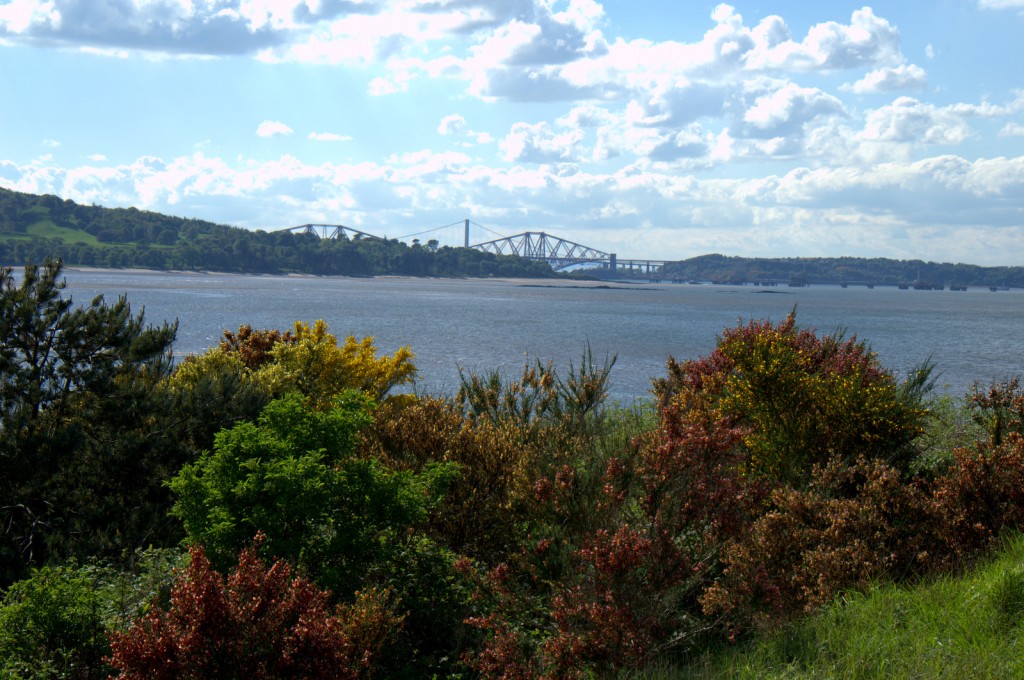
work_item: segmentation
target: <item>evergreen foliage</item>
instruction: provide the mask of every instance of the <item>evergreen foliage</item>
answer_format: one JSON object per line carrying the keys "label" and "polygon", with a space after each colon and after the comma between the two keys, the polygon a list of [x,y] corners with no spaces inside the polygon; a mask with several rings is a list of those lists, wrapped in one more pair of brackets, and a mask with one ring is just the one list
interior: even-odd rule
{"label": "evergreen foliage", "polygon": [[109,305],[99,296],[86,306],[76,306],[70,297],[62,297],[61,262],[49,261],[44,266],[26,265],[19,282],[11,268],[0,269],[0,466],[0,584],[25,574],[27,567],[62,557],[116,554],[168,535],[166,479],[188,456],[171,431],[166,401],[159,385],[170,370],[170,348],[177,326],[146,327],[142,313],[134,316],[125,297]]}

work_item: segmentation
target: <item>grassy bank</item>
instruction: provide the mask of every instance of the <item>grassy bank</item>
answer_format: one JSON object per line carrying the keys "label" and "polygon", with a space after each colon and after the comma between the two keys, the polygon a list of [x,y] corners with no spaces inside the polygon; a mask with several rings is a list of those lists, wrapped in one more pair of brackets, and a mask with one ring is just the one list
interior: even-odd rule
{"label": "grassy bank", "polygon": [[914,585],[878,585],[863,593],[849,593],[817,614],[781,630],[767,633],[741,645],[716,649],[688,666],[661,666],[638,676],[645,678],[865,678],[1024,678],[1024,537],[1018,534],[1007,540],[994,557],[959,576],[938,576]]}

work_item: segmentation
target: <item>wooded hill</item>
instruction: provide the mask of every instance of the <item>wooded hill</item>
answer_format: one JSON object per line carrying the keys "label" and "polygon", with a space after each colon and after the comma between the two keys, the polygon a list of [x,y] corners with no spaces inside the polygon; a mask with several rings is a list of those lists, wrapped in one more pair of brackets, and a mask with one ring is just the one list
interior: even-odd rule
{"label": "wooded hill", "polygon": [[[51,195],[26,194],[0,188],[0,265],[18,266],[30,261],[38,263],[48,258],[61,258],[67,265],[261,273],[295,273],[360,276],[391,275],[459,277],[469,276],[554,277],[549,265],[513,256],[497,256],[472,249],[441,246],[434,242],[406,244],[395,240],[357,239],[321,240],[312,235],[256,231],[130,208],[118,209],[82,205]],[[737,283],[889,285],[1024,287],[1024,267],[996,267],[878,258],[745,258],[712,254],[668,264],[661,276],[666,279]],[[577,275],[608,276],[608,271],[581,270]]]}
{"label": "wooded hill", "polygon": [[820,284],[850,285],[909,286],[932,287],[969,286],[1024,287],[1024,267],[983,267],[975,265],[875,258],[838,257],[834,258],[784,258],[778,259],[730,257],[714,253],[666,265],[663,276],[670,279],[708,281],[719,283]]}
{"label": "wooded hill", "polygon": [[0,188],[0,264],[13,266],[60,257],[67,265],[259,273],[294,273],[361,276],[392,275],[456,277],[470,276],[551,277],[553,273],[547,264],[512,256],[500,256],[471,249],[440,246],[434,241],[409,245],[392,239],[320,239],[313,235],[250,230],[130,208],[118,209],[81,205],[55,196],[20,193]]}

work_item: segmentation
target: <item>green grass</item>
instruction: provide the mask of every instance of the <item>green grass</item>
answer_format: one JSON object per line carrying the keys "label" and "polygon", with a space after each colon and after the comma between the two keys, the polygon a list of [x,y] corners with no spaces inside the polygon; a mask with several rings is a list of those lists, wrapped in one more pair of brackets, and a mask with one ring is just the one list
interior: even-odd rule
{"label": "green grass", "polygon": [[99,246],[103,245],[93,235],[81,230],[57,226],[51,220],[41,220],[28,227],[27,233],[32,236],[37,236],[47,238],[59,238],[68,243],[81,243],[92,246]]}
{"label": "green grass", "polygon": [[863,594],[850,594],[816,615],[737,647],[714,650],[687,666],[656,666],[637,678],[730,678],[734,679],[803,678],[899,679],[1024,678],[1024,536],[1018,535],[1007,541],[994,558],[958,577],[944,576],[912,586],[880,585]]}
{"label": "green grass", "polygon": [[41,219],[28,227],[25,233],[6,233],[0,234],[0,240],[10,241],[15,240],[28,240],[35,238],[60,239],[69,244],[79,243],[97,247],[104,247],[108,245],[102,243],[93,235],[81,230],[58,226],[48,219]]}

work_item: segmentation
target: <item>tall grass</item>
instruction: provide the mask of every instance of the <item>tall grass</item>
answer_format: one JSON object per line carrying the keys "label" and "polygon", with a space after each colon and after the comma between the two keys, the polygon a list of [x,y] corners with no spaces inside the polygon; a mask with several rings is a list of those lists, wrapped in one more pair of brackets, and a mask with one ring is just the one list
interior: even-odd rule
{"label": "tall grass", "polygon": [[668,678],[731,678],[736,680],[778,678],[924,679],[943,678],[1024,678],[1024,534],[1008,539],[994,557],[959,576],[943,575],[912,586],[879,585],[864,593],[850,593],[817,614],[778,631],[770,632],[739,646],[715,649],[686,665],[662,665],[632,677],[653,679]]}

